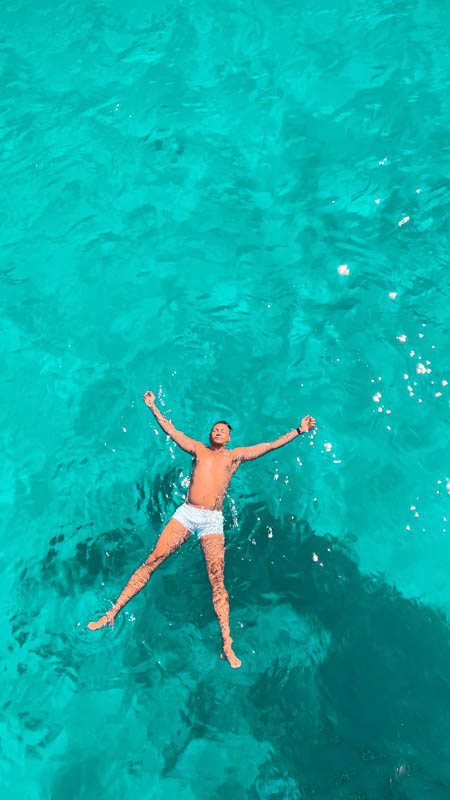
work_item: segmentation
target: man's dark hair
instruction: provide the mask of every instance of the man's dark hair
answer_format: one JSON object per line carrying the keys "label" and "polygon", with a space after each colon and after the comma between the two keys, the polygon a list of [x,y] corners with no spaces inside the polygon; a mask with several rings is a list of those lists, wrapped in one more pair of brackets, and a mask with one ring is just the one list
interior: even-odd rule
{"label": "man's dark hair", "polygon": [[212,427],[211,430],[218,424],[225,424],[229,429],[229,430],[231,434],[232,428],[232,427],[229,423],[224,420],[220,420],[216,422],[215,422]]}

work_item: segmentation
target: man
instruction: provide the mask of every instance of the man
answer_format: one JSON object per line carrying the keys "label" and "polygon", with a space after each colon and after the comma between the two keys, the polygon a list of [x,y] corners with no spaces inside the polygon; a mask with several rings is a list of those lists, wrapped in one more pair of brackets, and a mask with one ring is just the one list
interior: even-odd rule
{"label": "man", "polygon": [[95,622],[90,622],[88,627],[93,630],[112,624],[116,615],[145,585],[156,568],[192,534],[196,533],[200,541],[212,590],[212,600],[222,634],[223,646],[222,658],[227,659],[232,668],[240,667],[241,663],[233,651],[229,625],[229,599],[224,584],[224,542],[222,509],[224,497],[232,477],[242,463],[258,458],[271,451],[283,446],[303,433],[313,430],[315,426],[315,419],[308,415],[303,418],[299,427],[270,442],[228,450],[226,446],[230,440],[231,426],[225,421],[216,422],[211,431],[209,447],[187,436],[166,419],[156,407],[155,396],[151,391],[147,391],[143,399],[154,415],[161,428],[184,450],[194,457],[194,466],[189,489],[188,500],[178,508],[160,535],[153,551],[133,575],[110,611]]}

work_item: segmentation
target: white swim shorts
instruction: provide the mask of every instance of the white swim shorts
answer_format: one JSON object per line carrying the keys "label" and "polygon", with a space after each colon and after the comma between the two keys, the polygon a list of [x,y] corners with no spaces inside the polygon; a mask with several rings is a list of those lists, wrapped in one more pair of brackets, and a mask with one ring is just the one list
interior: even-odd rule
{"label": "white swim shorts", "polygon": [[197,533],[199,540],[203,535],[214,534],[223,534],[223,512],[194,506],[186,502],[178,508],[172,518],[177,520],[188,529],[190,533]]}

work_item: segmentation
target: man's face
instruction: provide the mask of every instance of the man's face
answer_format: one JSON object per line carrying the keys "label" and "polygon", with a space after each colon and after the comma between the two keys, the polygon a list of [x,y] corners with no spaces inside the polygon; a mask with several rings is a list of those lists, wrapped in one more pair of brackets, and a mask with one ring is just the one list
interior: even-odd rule
{"label": "man's face", "polygon": [[230,432],[228,426],[222,423],[217,423],[212,429],[210,435],[210,440],[211,444],[220,445],[225,445],[230,439]]}

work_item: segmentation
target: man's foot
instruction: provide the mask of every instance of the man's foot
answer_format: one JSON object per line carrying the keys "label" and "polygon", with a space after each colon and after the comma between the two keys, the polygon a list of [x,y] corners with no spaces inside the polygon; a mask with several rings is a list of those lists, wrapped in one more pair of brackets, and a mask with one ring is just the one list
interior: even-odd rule
{"label": "man's foot", "polygon": [[223,660],[227,660],[232,668],[239,668],[242,662],[236,656],[231,647],[231,645],[224,646],[224,647],[220,657]]}
{"label": "man's foot", "polygon": [[105,626],[112,626],[114,622],[114,616],[110,613],[112,612],[108,612],[96,621],[91,621],[88,625],[89,630],[97,630]]}

